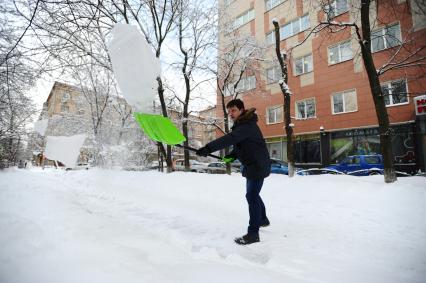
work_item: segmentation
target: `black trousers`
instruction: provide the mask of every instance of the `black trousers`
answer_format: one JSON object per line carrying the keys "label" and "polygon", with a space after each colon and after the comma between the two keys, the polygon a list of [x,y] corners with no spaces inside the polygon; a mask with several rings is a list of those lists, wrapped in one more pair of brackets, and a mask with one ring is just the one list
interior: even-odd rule
{"label": "black trousers", "polygon": [[248,234],[258,233],[261,224],[266,218],[267,220],[265,206],[259,194],[261,190],[263,185],[264,179],[251,179],[247,178],[246,187],[246,197],[248,204],[250,219],[249,218]]}

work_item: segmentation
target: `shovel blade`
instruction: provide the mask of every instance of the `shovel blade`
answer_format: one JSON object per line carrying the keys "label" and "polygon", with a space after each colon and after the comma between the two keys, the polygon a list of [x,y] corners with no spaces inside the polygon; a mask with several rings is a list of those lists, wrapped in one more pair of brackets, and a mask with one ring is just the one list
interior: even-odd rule
{"label": "shovel blade", "polygon": [[135,112],[134,116],[136,120],[147,136],[151,139],[155,141],[164,143],[170,145],[182,144],[186,139],[172,122],[171,120],[167,118],[160,115],[147,114]]}

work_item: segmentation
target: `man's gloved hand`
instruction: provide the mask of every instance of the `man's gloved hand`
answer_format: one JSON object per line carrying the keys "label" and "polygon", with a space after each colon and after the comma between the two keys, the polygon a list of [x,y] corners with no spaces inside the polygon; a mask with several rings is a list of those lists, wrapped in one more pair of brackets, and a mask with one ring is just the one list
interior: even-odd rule
{"label": "man's gloved hand", "polygon": [[228,163],[232,163],[236,158],[230,155],[227,155],[223,157],[222,160],[223,162]]}
{"label": "man's gloved hand", "polygon": [[211,152],[210,148],[207,146],[205,146],[200,148],[196,151],[196,154],[199,156],[207,157],[207,154],[208,156]]}

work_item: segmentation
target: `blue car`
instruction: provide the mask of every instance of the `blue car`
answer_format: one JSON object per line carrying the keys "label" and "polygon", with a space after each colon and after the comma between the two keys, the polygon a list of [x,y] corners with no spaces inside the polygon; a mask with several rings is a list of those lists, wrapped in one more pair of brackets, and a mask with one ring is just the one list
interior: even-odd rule
{"label": "blue car", "polygon": [[326,169],[334,170],[350,175],[359,176],[363,176],[383,174],[383,170],[384,168],[382,155],[376,154],[374,155],[359,155],[349,156],[339,163],[333,166],[326,167]]}
{"label": "blue car", "polygon": [[288,175],[288,164],[282,160],[274,159],[271,158],[271,173],[282,174]]}

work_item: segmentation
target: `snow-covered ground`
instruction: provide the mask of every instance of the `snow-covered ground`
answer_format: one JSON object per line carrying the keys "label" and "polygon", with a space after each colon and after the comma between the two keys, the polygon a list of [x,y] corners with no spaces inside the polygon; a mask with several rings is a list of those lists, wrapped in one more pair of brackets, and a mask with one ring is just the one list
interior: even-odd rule
{"label": "snow-covered ground", "polygon": [[232,239],[245,233],[248,219],[244,179],[238,174],[230,176],[178,172],[170,174],[154,172],[132,172],[97,170],[80,171],[30,170],[9,169],[0,173],[0,283],[113,282],[259,282],[290,282],[359,283],[426,282],[426,179],[422,177],[399,178],[396,184],[385,185],[381,176],[362,177],[340,176],[297,176],[291,179],[281,175],[274,175],[266,179],[262,193],[271,225],[260,232],[261,242],[248,246],[237,246]]}

